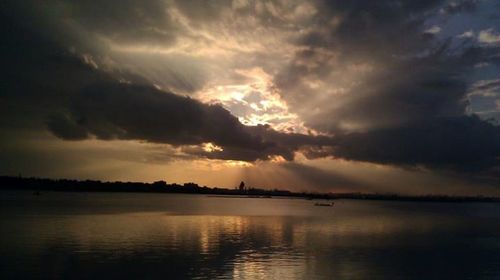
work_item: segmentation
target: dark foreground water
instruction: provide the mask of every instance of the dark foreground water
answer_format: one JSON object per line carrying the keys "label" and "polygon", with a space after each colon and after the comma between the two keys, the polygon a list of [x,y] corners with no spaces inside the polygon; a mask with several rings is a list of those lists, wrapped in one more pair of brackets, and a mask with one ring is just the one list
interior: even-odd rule
{"label": "dark foreground water", "polygon": [[0,197],[0,279],[27,279],[38,278],[61,279],[332,279],[500,279],[500,204],[484,203],[426,203],[338,200],[334,207],[316,207],[308,200],[207,197],[200,195],[143,194],[135,193],[63,193],[47,192],[35,197],[31,192],[10,192],[2,191]]}

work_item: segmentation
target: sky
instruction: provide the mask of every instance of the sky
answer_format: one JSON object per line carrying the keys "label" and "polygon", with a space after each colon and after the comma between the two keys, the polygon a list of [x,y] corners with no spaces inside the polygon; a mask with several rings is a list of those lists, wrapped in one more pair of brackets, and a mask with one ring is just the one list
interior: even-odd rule
{"label": "sky", "polygon": [[0,3],[1,60],[0,109],[0,174],[60,178],[138,181],[196,182],[201,185],[233,188],[243,179],[248,186],[318,192],[374,192],[412,194],[500,195],[500,0],[378,0],[270,1],[248,0],[43,0],[6,0]]}

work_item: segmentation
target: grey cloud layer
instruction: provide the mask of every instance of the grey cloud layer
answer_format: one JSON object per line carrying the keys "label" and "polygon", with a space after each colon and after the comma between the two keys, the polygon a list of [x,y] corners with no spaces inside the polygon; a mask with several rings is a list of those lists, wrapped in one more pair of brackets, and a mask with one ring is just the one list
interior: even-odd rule
{"label": "grey cloud layer", "polygon": [[[296,39],[297,44],[304,47],[276,77],[276,84],[281,87],[284,98],[303,118],[309,127],[336,134],[334,156],[356,160],[403,165],[445,166],[462,169],[472,170],[492,167],[498,164],[500,135],[498,127],[466,113],[469,103],[467,96],[467,80],[479,63],[497,64],[500,48],[493,46],[484,49],[477,44],[454,42],[452,38],[438,39],[435,35],[424,32],[428,27],[425,23],[439,16],[476,11],[479,1],[448,2],[444,1],[325,1],[317,25]],[[330,28],[320,28],[330,23]],[[500,27],[499,21],[493,23]]]}
{"label": "grey cloud layer", "polygon": [[155,143],[166,143],[174,145],[196,145],[206,143],[212,143],[222,147],[224,151],[214,152],[185,149],[184,151],[206,157],[213,158],[252,161],[259,159],[265,160],[274,155],[283,157],[289,160],[293,160],[293,152],[305,145],[312,145],[319,146],[327,144],[326,138],[295,134],[284,134],[264,126],[255,127],[242,125],[231,113],[218,105],[207,105],[193,99],[158,90],[150,86],[128,84],[109,81],[105,83],[97,83],[82,89],[79,93],[72,97],[67,113],[63,112],[51,115],[47,123],[50,130],[59,137],[70,140],[86,139],[92,136],[102,139],[122,139],[143,140]]}
{"label": "grey cloud layer", "polygon": [[9,67],[4,73],[6,80],[2,94],[2,119],[4,125],[21,129],[24,125],[36,130],[43,124],[58,137],[69,140],[80,140],[95,137],[99,139],[128,139],[176,145],[195,145],[211,142],[224,148],[223,152],[209,153],[202,150],[190,151],[196,155],[205,157],[251,161],[259,159],[265,160],[274,155],[291,160],[295,151],[304,145],[318,145],[317,137],[302,135],[283,134],[265,126],[258,127],[244,126],[230,112],[218,105],[207,105],[193,99],[157,89],[145,79],[125,71],[108,71],[97,69],[88,63],[85,56],[65,50],[65,46],[59,42],[36,32],[31,25],[23,26],[17,18],[3,17],[2,33],[11,35],[2,53],[4,60]]}
{"label": "grey cloud layer", "polygon": [[[186,152],[202,157],[251,161],[277,156],[292,160],[297,150],[312,158],[330,156],[362,161],[414,166],[447,167],[469,170],[485,169],[498,165],[500,128],[467,113],[467,77],[478,63],[498,64],[499,46],[459,45],[425,32],[428,21],[444,12],[448,16],[466,12],[473,13],[478,9],[479,1],[460,1],[455,4],[436,0],[414,1],[319,1],[307,2],[315,8],[312,13],[299,1],[243,2],[233,1],[144,1],[126,0],[95,3],[84,1],[54,1],[57,5],[28,2],[22,4],[7,2],[2,5],[2,34],[9,39],[2,47],[2,55],[7,66],[3,71],[2,109],[3,127],[21,122],[43,124],[61,139],[75,140],[96,137],[100,139],[132,139],[177,145],[194,145],[211,142],[222,147],[223,151],[207,152],[199,148],[185,148]],[[273,76],[275,85],[291,110],[299,115],[308,127],[330,136],[317,136],[279,132],[265,126],[245,126],[225,108],[176,95],[170,91],[192,93],[204,87],[213,77],[234,82],[238,77],[234,71],[235,65],[242,68],[259,66]],[[224,28],[230,40],[237,32],[254,35],[245,23],[251,23],[284,38],[291,53],[275,58],[265,52],[277,52],[271,48],[245,49],[243,43],[220,50],[231,54],[224,57],[221,66],[216,65],[218,58],[170,54],[139,53],[135,55],[112,52],[106,42],[126,47],[171,47],[185,39],[213,49],[217,41],[207,28]],[[35,23],[25,22],[25,17],[37,17]],[[52,33],[66,29],[59,37]],[[63,14],[56,18],[50,11]],[[183,16],[172,14],[173,8]],[[161,84],[163,89],[156,88],[153,84]]]}
{"label": "grey cloud layer", "polygon": [[[320,17],[321,25],[326,25],[333,18],[340,18],[331,28],[322,31],[319,24],[296,40],[307,50],[298,52],[288,67],[284,68],[277,76],[277,84],[282,88],[283,96],[303,117],[309,126],[326,131],[345,131],[366,130],[437,117],[463,115],[467,106],[466,93],[466,80],[477,63],[484,62],[496,63],[499,48],[482,49],[477,46],[465,46],[457,48],[446,40],[436,40],[434,36],[423,32],[426,28],[425,21],[438,13],[444,1],[349,1],[349,5],[341,1],[328,1]],[[323,81],[318,85],[311,86],[311,81]]]}

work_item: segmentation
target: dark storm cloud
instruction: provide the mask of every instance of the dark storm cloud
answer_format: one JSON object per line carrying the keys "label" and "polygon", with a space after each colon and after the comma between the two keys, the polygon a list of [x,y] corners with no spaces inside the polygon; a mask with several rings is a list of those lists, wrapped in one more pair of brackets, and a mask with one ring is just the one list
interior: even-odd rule
{"label": "dark storm cloud", "polygon": [[356,0],[351,1],[347,4],[343,1],[327,1],[325,6],[329,7],[332,14],[341,16],[344,20],[341,20],[338,26],[331,32],[332,40],[336,40],[343,52],[354,52],[358,55],[367,52],[381,52],[392,55],[396,52],[402,52],[413,51],[422,46],[425,42],[418,33],[421,24],[425,16],[425,12],[437,6],[441,1],[432,0],[416,1],[389,1],[385,0],[379,1]]}
{"label": "dark storm cloud", "polygon": [[40,33],[32,24],[23,24],[21,20],[11,15],[6,15],[2,20],[2,34],[10,36],[2,46],[2,57],[4,62],[2,90],[2,126],[18,129],[42,129],[46,126],[54,135],[67,140],[81,140],[93,137],[104,140],[119,139],[129,139],[176,145],[194,145],[211,142],[222,147],[225,151],[211,154],[193,153],[204,157],[253,161],[259,159],[265,160],[274,155],[281,156],[289,160],[293,159],[293,152],[303,145],[316,145],[315,137],[282,134],[267,127],[254,127],[244,126],[230,112],[218,105],[207,105],[193,99],[156,89],[148,80],[123,70],[102,70],[92,63],[92,55],[72,52],[67,49],[65,44],[45,34],[43,29]]}
{"label": "dark storm cloud", "polygon": [[[341,74],[334,74],[353,65],[363,63],[376,67],[368,76],[368,80],[361,76],[357,86],[350,90],[352,98],[347,99],[349,105],[342,106],[353,112],[365,111],[357,107],[358,99],[363,107],[365,102],[370,103],[374,101],[380,103],[400,104],[406,107],[415,105],[421,108],[426,105],[431,110],[437,106],[432,100],[425,100],[434,92],[443,90],[443,96],[435,97],[436,104],[442,103],[452,91],[454,92],[450,99],[464,98],[464,76],[476,63],[496,60],[496,56],[478,55],[476,50],[459,49],[462,53],[451,47],[450,41],[434,40],[433,35],[423,32],[429,27],[425,25],[427,19],[436,14],[445,1],[360,1],[325,1],[319,17],[317,27],[297,38],[297,44],[308,49],[297,52],[289,66],[276,76],[276,82],[283,90],[283,95],[299,112],[305,101],[311,99],[310,90],[303,85],[312,79],[329,80],[335,86],[344,86]],[[310,126],[315,126],[318,119],[322,119],[304,109],[303,115]],[[351,122],[349,113],[345,116],[339,113],[331,118],[339,120],[343,118]],[[337,108],[329,110],[327,106],[319,109],[328,115],[335,114]],[[395,119],[390,109],[388,116],[379,116],[383,122],[385,118]],[[365,119],[377,122],[378,118],[367,115]],[[428,113],[424,110],[417,113],[421,118]],[[497,49],[488,52],[499,54]],[[323,30],[321,26],[332,26]],[[393,105],[379,110],[385,111]],[[464,110],[461,104],[457,110]],[[416,83],[419,88],[412,88]],[[476,52],[475,57],[470,54]],[[363,118],[357,114],[356,118]]]}
{"label": "dark storm cloud", "polygon": [[462,65],[458,64],[454,61],[443,61],[437,62],[432,58],[415,59],[410,62],[402,64],[388,72],[377,74],[364,84],[353,89],[358,95],[346,100],[344,105],[333,112],[326,112],[320,119],[326,120],[321,125],[323,129],[334,131],[339,130],[337,120],[343,121],[345,120],[359,124],[362,128],[369,129],[406,124],[418,121],[432,119],[438,117],[454,117],[463,115],[468,104],[465,97],[466,85],[463,81],[457,78],[460,73]]}
{"label": "dark storm cloud", "polygon": [[82,89],[80,93],[73,96],[67,112],[63,112],[50,116],[47,123],[50,130],[59,137],[69,140],[79,140],[88,138],[92,136],[105,140],[112,139],[123,139],[142,140],[155,143],[166,143],[174,145],[196,145],[206,143],[212,143],[222,147],[222,151],[207,152],[199,148],[192,149],[186,148],[185,152],[210,158],[252,161],[259,159],[265,160],[272,156],[281,156],[288,160],[293,160],[294,152],[305,146],[312,146],[319,147],[330,144],[327,137],[280,133],[267,126],[244,126],[228,111],[218,105],[207,105],[193,99],[158,90],[153,87],[114,82],[107,82],[92,85]]}
{"label": "dark storm cloud", "polygon": [[86,133],[84,138],[94,135],[101,139],[135,139],[161,143],[169,143],[177,145],[186,144],[198,144],[206,142],[214,142],[220,145],[234,145],[250,149],[262,149],[261,142],[247,133],[244,126],[226,110],[217,105],[206,105],[193,99],[158,90],[151,86],[137,85],[110,81],[110,82],[94,84],[84,88],[72,98],[69,108],[69,116],[62,113],[57,116],[53,116],[49,121],[49,125],[54,133],[61,137],[71,134],[56,128],[74,128],[69,131],[80,131],[76,128],[85,129]]}
{"label": "dark storm cloud", "polygon": [[[293,161],[295,151],[300,151],[310,158],[331,156],[359,161],[410,166],[443,167],[464,170],[477,170],[495,166],[500,155],[498,127],[465,113],[468,105],[466,77],[477,63],[498,63],[498,47],[461,46],[457,49],[453,43],[428,33],[427,20],[442,9],[449,14],[472,10],[477,1],[459,1],[457,5],[435,0],[413,1],[365,0],[343,1],[316,1],[317,14],[301,32],[294,32],[289,41],[298,47],[289,65],[279,70],[274,80],[291,109],[304,119],[307,126],[332,137],[278,132],[267,126],[244,126],[228,111],[218,105],[209,105],[152,86],[155,81],[168,80],[172,87],[191,92],[203,87],[205,81],[190,65],[192,60],[180,63],[173,59],[157,61],[155,56],[150,56],[151,65],[165,73],[172,67],[185,67],[185,73],[144,77],[132,73],[126,64],[109,70],[101,62],[110,57],[94,50],[101,47],[97,41],[102,37],[117,43],[171,46],[184,31],[174,21],[164,1],[142,1],[128,0],[93,3],[86,1],[65,1],[50,7],[64,15],[60,21],[41,4],[35,1],[30,4],[2,4],[1,32],[6,39],[0,48],[3,61],[1,103],[2,127],[19,127],[21,123],[34,126],[44,126],[61,139],[74,140],[93,138],[106,139],[129,139],[183,146],[186,153],[203,157],[252,161],[278,156]],[[172,5],[199,28],[218,20],[231,5],[229,1],[175,1]],[[277,32],[295,30],[285,17],[280,17],[267,8],[256,18]],[[261,52],[248,60],[254,65],[265,64],[268,69],[272,68],[271,58]],[[208,151],[196,146],[208,142],[221,146],[222,150]],[[257,4],[238,10],[239,15],[250,15],[258,10]],[[63,23],[78,31],[76,35],[55,33],[63,28]],[[346,90],[337,96],[327,92],[337,86]],[[38,11],[44,11],[37,21],[26,21]],[[309,84],[318,80],[325,85],[312,89]],[[51,18],[52,24],[39,25],[47,16]]]}
{"label": "dark storm cloud", "polygon": [[[349,122],[368,121],[383,122],[388,119],[394,120],[392,113],[382,116],[364,116],[359,112],[367,112],[357,107],[357,101],[361,102],[360,106],[373,101],[383,104],[387,101],[394,103],[411,103],[411,98],[399,97],[400,91],[407,96],[412,95],[413,77],[417,82],[425,75],[432,77],[425,71],[429,70],[443,76],[442,70],[434,63],[439,61],[434,57],[411,59],[421,55],[429,46],[429,36],[422,33],[423,16],[418,12],[427,7],[436,5],[435,1],[424,1],[417,5],[397,5],[392,1],[350,1],[349,4],[342,5],[335,2],[330,3],[332,13],[325,13],[329,9],[324,9],[322,14],[324,25],[336,18],[340,22],[329,29],[321,32],[314,30],[297,39],[298,44],[308,49],[297,52],[290,65],[276,76],[276,83],[282,90],[282,95],[303,117],[308,125],[314,128],[324,130],[323,121],[329,122],[330,129],[336,127],[335,122],[345,121]],[[346,114],[340,112],[336,106],[329,108],[335,101],[332,96],[332,104],[323,104],[316,112],[302,105],[312,99],[311,95],[323,95],[330,89],[328,85],[313,94],[314,89],[307,87],[309,80],[320,80],[338,87],[344,88],[356,86],[349,90],[349,97],[342,97],[348,104],[342,106],[342,111],[350,111]],[[347,76],[349,66],[374,64],[377,69],[369,71],[367,79],[361,76],[356,80],[357,73],[353,72],[351,76]],[[369,105],[373,109],[383,111],[387,109]],[[433,76],[431,83],[439,83]],[[445,77],[448,82],[455,77]],[[396,108],[387,104],[386,108]],[[419,68],[413,69],[414,63]],[[412,73],[420,76],[411,77]]]}
{"label": "dark storm cloud", "polygon": [[465,116],[454,118],[437,118],[432,120],[413,123],[405,126],[348,134],[337,138],[338,145],[335,149],[335,155],[341,157],[354,160],[401,165],[423,165],[431,167],[448,167],[454,169],[471,171],[479,170],[498,165],[500,153],[500,128],[482,120],[475,116]]}
{"label": "dark storm cloud", "polygon": [[[448,2],[444,1],[361,1],[321,1],[317,28],[313,28],[296,39],[295,44],[304,48],[296,53],[289,66],[276,76],[276,83],[282,90],[282,96],[305,120],[307,125],[318,130],[335,134],[335,144],[331,155],[351,160],[410,166],[421,166],[467,170],[479,170],[497,165],[500,154],[500,128],[465,112],[469,104],[467,94],[467,79],[479,62],[495,63],[500,52],[498,47],[483,48],[472,44],[458,45],[450,39],[438,39],[433,35],[424,31],[430,27],[426,23],[442,11],[451,14],[467,11],[473,13],[479,1]],[[319,89],[309,87],[310,80],[329,81]],[[342,88],[342,94],[328,94],[332,87]],[[368,70],[349,72],[351,68],[361,66]]]}
{"label": "dark storm cloud", "polygon": [[248,135],[255,137],[265,144],[258,149],[247,149],[239,145],[226,145],[222,146],[223,150],[217,150],[208,152],[200,147],[188,147],[183,149],[184,152],[208,158],[215,159],[240,160],[245,161],[266,160],[271,159],[275,156],[279,156],[288,161],[293,161],[295,156],[295,152],[299,151],[305,154],[311,158],[318,158],[332,155],[328,151],[328,147],[332,146],[333,142],[331,137],[279,132],[271,128],[267,125],[258,125],[256,126],[245,126],[244,128]]}
{"label": "dark storm cloud", "polygon": [[0,10],[0,29],[3,39],[0,49],[0,56],[2,60],[1,74],[2,78],[0,96],[2,100],[0,113],[3,125],[11,128],[40,125],[40,121],[46,113],[61,106],[67,97],[77,89],[74,85],[80,85],[98,79],[92,71],[88,71],[88,66],[83,64],[79,57],[70,53],[51,37],[46,35],[46,30],[38,30],[33,26],[33,22],[25,22],[16,6],[4,1]]}

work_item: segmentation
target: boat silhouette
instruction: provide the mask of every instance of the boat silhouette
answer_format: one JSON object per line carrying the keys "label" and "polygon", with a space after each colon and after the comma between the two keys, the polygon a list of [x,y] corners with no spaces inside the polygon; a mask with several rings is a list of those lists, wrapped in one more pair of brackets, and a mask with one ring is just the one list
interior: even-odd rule
{"label": "boat silhouette", "polygon": [[334,205],[333,201],[332,203],[315,203],[314,206],[326,206],[330,207]]}

